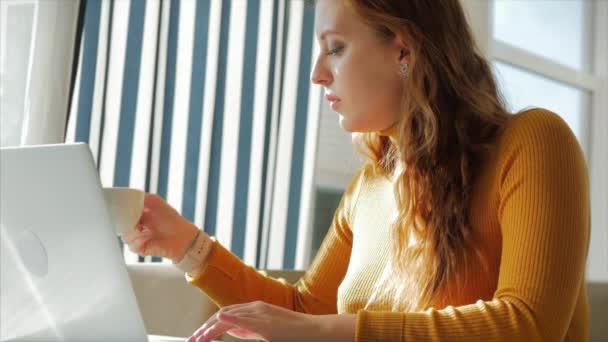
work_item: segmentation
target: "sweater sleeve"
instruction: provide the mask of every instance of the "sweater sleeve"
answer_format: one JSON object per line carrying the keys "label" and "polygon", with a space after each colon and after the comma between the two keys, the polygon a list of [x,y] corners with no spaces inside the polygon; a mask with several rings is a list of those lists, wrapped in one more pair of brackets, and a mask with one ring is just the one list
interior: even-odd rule
{"label": "sweater sleeve", "polygon": [[502,255],[497,289],[492,300],[476,302],[468,305],[408,313],[359,311],[357,315],[356,341],[563,341],[575,308],[577,297],[584,283],[584,272],[588,246],[590,218],[588,180],[585,161],[576,139],[564,121],[556,115],[547,111],[536,110],[518,115],[505,131],[498,150],[500,160],[497,165],[497,186],[499,205],[498,217],[502,235]]}
{"label": "sweater sleeve", "polygon": [[216,242],[207,259],[207,263],[202,272],[194,278],[186,277],[191,284],[197,286],[211,298],[218,306],[223,306],[260,300],[272,304],[296,311],[314,314],[331,314],[337,312],[337,290],[346,273],[350,257],[352,245],[351,216],[354,205],[359,193],[363,169],[360,169],[355,175],[342,197],[326,236],[323,241],[309,269],[297,283],[293,285],[288,283],[281,279],[274,279],[246,264],[220,244]]}

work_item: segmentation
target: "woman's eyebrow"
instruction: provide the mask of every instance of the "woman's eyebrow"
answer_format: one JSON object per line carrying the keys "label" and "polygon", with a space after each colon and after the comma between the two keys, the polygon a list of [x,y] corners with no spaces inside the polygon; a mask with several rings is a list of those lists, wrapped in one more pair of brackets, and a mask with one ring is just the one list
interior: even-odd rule
{"label": "woman's eyebrow", "polygon": [[340,33],[338,31],[334,30],[326,30],[322,32],[319,37],[319,40],[324,40],[327,35],[340,35]]}

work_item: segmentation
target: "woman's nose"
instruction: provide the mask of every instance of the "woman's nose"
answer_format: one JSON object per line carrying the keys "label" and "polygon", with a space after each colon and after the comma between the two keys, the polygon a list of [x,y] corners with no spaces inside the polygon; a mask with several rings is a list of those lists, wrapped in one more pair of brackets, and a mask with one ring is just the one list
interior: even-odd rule
{"label": "woman's nose", "polygon": [[330,84],[332,80],[332,78],[331,74],[327,69],[323,67],[319,60],[317,60],[313,68],[311,75],[311,82],[318,85],[322,85],[326,86]]}

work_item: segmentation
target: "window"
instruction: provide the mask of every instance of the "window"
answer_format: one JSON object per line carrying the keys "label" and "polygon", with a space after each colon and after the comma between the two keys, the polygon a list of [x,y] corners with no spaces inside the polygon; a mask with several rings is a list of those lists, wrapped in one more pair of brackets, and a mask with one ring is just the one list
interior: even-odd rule
{"label": "window", "polygon": [[591,31],[593,23],[593,2],[581,0],[563,1],[518,1],[496,0],[492,9],[492,29],[490,55],[497,79],[510,111],[516,112],[529,107],[542,107],[553,111],[563,117],[577,137],[583,149],[587,153],[589,136],[588,125],[591,114],[591,100],[597,90],[598,81],[592,73],[592,59]]}
{"label": "window", "polygon": [[588,70],[589,45],[587,41],[591,27],[592,22],[588,17],[590,13],[588,5],[592,2],[581,0],[560,1],[550,0],[527,1],[497,0],[493,10],[494,20],[493,25],[494,39],[539,55],[578,70]]}
{"label": "window", "polygon": [[496,60],[493,65],[497,79],[504,97],[508,100],[508,110],[514,112],[532,105],[545,108],[561,115],[580,141],[585,141],[586,127],[586,120],[590,107],[590,96],[588,91],[549,78]]}
{"label": "window", "polygon": [[591,238],[587,269],[587,279],[604,281],[608,279],[608,210],[608,181],[606,177],[608,136],[608,62],[608,2],[599,0],[539,1],[496,0],[489,5],[488,25],[477,23],[481,27],[491,28],[490,32],[481,32],[482,47],[485,42],[499,86],[505,98],[509,110],[514,112],[533,106],[544,107],[562,116],[576,135],[586,156],[591,184]]}

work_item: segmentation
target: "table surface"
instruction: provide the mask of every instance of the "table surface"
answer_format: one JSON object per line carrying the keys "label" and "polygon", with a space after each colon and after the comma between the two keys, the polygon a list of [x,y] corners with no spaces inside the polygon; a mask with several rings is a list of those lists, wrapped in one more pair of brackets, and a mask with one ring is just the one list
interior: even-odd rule
{"label": "table surface", "polygon": [[186,337],[174,337],[168,336],[152,335],[148,335],[148,341],[151,342],[184,342],[186,339]]}
{"label": "table surface", "polygon": [[[187,337],[174,337],[170,336],[152,335],[148,335],[148,341],[151,342],[182,342],[186,341]],[[213,342],[220,342],[222,341],[216,340]]]}

